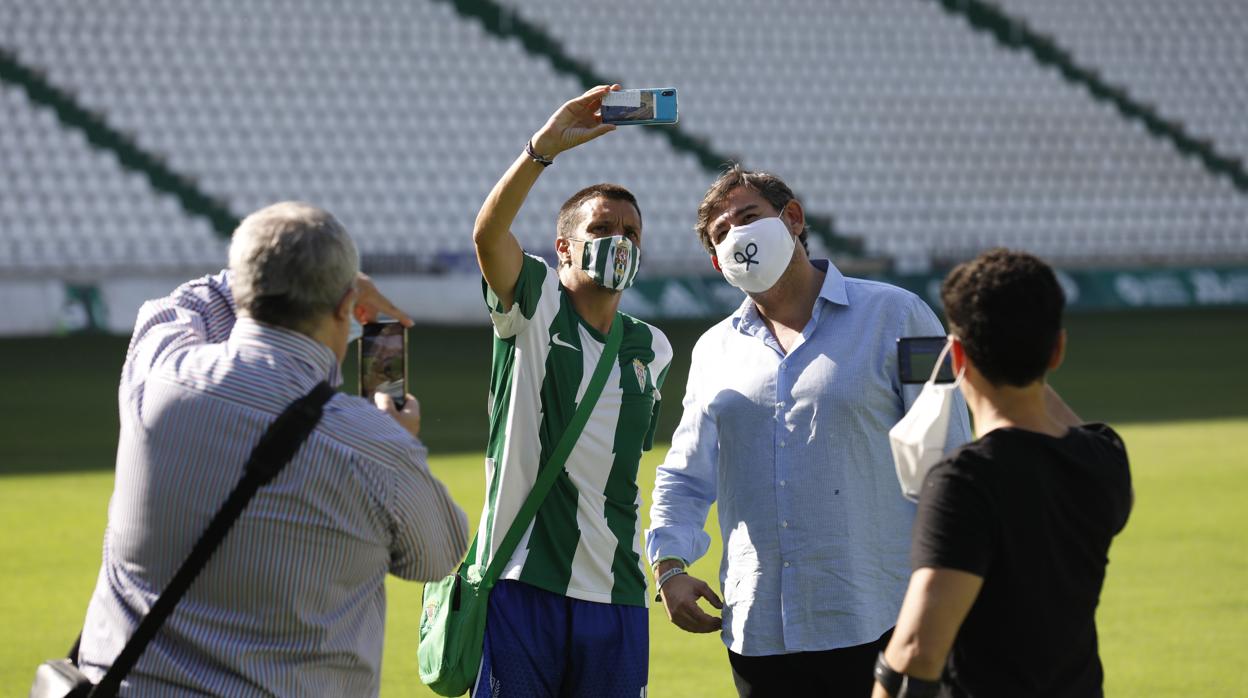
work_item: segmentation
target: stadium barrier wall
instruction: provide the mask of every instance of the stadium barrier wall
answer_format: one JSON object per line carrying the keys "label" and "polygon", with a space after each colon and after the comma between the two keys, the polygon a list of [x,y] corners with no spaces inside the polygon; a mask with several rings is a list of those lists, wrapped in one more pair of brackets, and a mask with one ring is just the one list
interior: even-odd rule
{"label": "stadium barrier wall", "polygon": [[[109,279],[93,284],[77,284],[54,280],[0,280],[0,336],[33,336],[84,332],[131,333],[139,306],[148,299],[163,297],[186,278]],[[1068,307],[1074,312],[1132,309],[1248,305],[1248,267],[1193,267],[1077,270],[1058,270],[1058,276],[1068,297]],[[478,275],[455,274],[439,276],[374,276],[381,290],[422,324],[483,325],[487,322]],[[622,310],[647,320],[717,318],[730,314],[743,301],[743,294],[717,276],[639,280],[623,298]],[[939,290],[945,271],[931,273],[872,277],[910,289],[939,311]]]}

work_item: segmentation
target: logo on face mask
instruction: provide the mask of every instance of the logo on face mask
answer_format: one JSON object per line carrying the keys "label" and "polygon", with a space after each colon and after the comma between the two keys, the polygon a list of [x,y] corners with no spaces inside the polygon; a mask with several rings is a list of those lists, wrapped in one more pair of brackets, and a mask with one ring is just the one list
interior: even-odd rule
{"label": "logo on face mask", "polygon": [[750,265],[758,263],[755,257],[758,249],[756,242],[751,242],[746,246],[744,255],[741,251],[733,253],[734,260],[739,263],[745,264],[745,269],[748,273]]}
{"label": "logo on face mask", "polygon": [[757,220],[747,225],[731,227],[724,237],[715,247],[721,271],[730,284],[748,293],[762,293],[773,287],[787,268],[792,258],[795,246],[795,239],[785,222],[778,217],[770,217]]}
{"label": "logo on face mask", "polygon": [[614,246],[615,254],[615,258],[614,271],[616,279],[622,278],[627,272],[629,260],[629,245],[624,242],[624,238],[619,243]]}

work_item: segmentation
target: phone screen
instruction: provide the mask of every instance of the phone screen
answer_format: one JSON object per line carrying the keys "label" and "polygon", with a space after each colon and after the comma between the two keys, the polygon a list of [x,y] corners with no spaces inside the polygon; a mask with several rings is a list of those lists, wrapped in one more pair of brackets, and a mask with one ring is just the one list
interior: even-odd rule
{"label": "phone screen", "polygon": [[406,348],[406,328],[396,322],[372,323],[364,325],[360,340],[359,361],[359,382],[361,395],[371,400],[375,393],[381,392],[393,398],[397,409],[402,409],[407,391]]}
{"label": "phone screen", "polygon": [[[898,357],[899,377],[902,384],[926,383],[931,376],[937,360],[947,341],[947,337],[907,337],[898,340]],[[946,354],[940,370],[936,378],[936,383],[950,383],[955,380],[951,354]]]}

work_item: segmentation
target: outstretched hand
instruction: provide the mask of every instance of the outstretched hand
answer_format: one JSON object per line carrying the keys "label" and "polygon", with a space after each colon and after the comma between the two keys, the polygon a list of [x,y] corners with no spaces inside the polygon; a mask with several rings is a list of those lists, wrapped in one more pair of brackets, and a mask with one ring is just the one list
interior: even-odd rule
{"label": "outstretched hand", "polygon": [[669,578],[660,591],[661,597],[670,620],[681,629],[694,633],[709,633],[721,629],[722,619],[707,613],[698,605],[699,598],[705,598],[715,609],[722,609],[723,605],[720,599],[705,581],[687,574],[682,574]]}
{"label": "outstretched hand", "polygon": [[357,296],[354,312],[355,319],[362,324],[376,321],[382,313],[394,318],[405,327],[411,327],[413,323],[412,319],[381,293],[369,276],[361,272],[357,276],[356,282]]}
{"label": "outstretched hand", "polygon": [[559,153],[594,139],[616,128],[613,124],[602,124],[600,112],[602,101],[608,92],[619,90],[621,86],[617,85],[600,85],[589,90],[582,95],[565,103],[550,117],[546,123],[532,138],[533,149],[538,154],[552,158]]}

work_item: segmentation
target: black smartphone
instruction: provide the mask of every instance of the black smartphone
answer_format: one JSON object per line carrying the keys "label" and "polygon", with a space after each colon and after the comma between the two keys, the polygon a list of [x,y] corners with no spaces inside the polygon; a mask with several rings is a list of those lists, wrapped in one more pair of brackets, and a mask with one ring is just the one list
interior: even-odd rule
{"label": "black smartphone", "polygon": [[[934,337],[905,337],[897,340],[899,378],[902,384],[920,384],[928,381],[938,359],[948,340],[944,335]],[[952,352],[946,354],[936,378],[936,383],[952,383],[955,379],[952,363]]]}
{"label": "black smartphone", "polygon": [[397,322],[383,322],[363,324],[359,345],[359,382],[360,394],[371,401],[374,395],[379,392],[389,395],[394,401],[396,409],[402,409],[407,391],[407,329]]}

